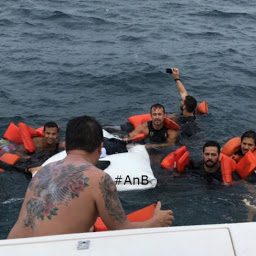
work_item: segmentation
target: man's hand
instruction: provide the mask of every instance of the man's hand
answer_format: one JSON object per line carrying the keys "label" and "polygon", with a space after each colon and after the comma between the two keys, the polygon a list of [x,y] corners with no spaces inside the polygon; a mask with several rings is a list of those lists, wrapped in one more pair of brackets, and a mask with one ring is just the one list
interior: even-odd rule
{"label": "man's hand", "polygon": [[170,210],[161,210],[161,203],[159,200],[157,203],[153,217],[153,220],[156,227],[164,227],[169,226],[173,223],[174,217],[173,212]]}
{"label": "man's hand", "polygon": [[129,136],[127,135],[123,137],[122,140],[127,143],[129,142]]}
{"label": "man's hand", "polygon": [[172,74],[171,74],[174,80],[176,79],[180,79],[180,72],[178,68],[172,68]]}

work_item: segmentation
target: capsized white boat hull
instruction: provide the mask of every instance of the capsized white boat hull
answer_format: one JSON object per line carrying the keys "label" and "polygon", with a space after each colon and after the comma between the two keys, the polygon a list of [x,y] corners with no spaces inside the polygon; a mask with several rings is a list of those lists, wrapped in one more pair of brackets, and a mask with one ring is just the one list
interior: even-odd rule
{"label": "capsized white boat hull", "polygon": [[[116,183],[118,191],[141,190],[150,189],[155,187],[157,183],[156,179],[151,168],[149,155],[144,145],[136,145],[129,147],[128,152],[124,153],[120,153],[111,155],[109,155],[99,160],[106,160],[110,161],[110,164],[104,171],[109,174]],[[42,166],[44,166],[47,164],[64,159],[66,156],[66,152],[62,151],[48,159]],[[111,134],[104,130],[103,129],[104,137],[109,138],[114,138],[119,139],[118,137]]]}

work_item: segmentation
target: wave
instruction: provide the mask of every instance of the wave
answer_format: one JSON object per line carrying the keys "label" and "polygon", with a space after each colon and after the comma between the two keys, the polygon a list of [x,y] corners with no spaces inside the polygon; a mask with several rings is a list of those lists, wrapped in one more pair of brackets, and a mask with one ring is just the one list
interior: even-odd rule
{"label": "wave", "polygon": [[0,19],[0,26],[6,27],[4,26],[10,26],[15,25],[15,23],[9,19]]}
{"label": "wave", "polygon": [[117,38],[121,41],[125,41],[136,42],[145,42],[147,41],[145,35],[144,37],[140,36],[124,35],[120,36]]}
{"label": "wave", "polygon": [[1,204],[5,205],[6,204],[11,204],[17,202],[23,201],[24,198],[13,198],[9,199],[1,203]]}
{"label": "wave", "polygon": [[247,12],[232,12],[216,10],[212,10],[210,11],[201,11],[194,13],[188,14],[191,16],[201,16],[221,18],[231,18],[242,17],[251,19],[255,20],[256,18],[254,14],[251,14]]}
{"label": "wave", "polygon": [[225,35],[219,32],[213,31],[207,31],[205,32],[187,32],[183,33],[186,34],[184,35],[191,38],[192,36],[192,38],[195,37],[201,37],[205,38],[205,37],[209,38],[207,37],[212,37],[216,38],[219,37],[223,38]]}

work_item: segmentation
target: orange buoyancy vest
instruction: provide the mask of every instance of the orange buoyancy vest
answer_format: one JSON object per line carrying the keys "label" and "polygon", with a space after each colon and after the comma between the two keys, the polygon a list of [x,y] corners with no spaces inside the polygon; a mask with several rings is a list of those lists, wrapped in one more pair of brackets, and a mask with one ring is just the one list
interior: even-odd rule
{"label": "orange buoyancy vest", "polygon": [[[149,114],[141,114],[139,115],[135,115],[128,118],[128,122],[132,124],[134,128],[135,128],[141,124],[152,120],[151,115]],[[165,117],[164,120],[164,124],[165,128],[170,129],[176,130],[180,130],[180,127],[175,121],[168,117]]]}
{"label": "orange buoyancy vest", "polygon": [[236,165],[236,170],[237,172],[240,176],[243,179],[247,178],[256,168],[256,152],[248,151],[241,159]]}
{"label": "orange buoyancy vest", "polygon": [[10,165],[14,165],[20,158],[20,156],[16,154],[7,152],[5,153],[0,157],[0,161],[4,162]]}
{"label": "orange buoyancy vest", "polygon": [[36,148],[32,139],[30,128],[24,123],[20,122],[18,125],[20,132],[21,137],[25,150],[30,153],[34,153],[36,149]]}
{"label": "orange buoyancy vest", "polygon": [[235,170],[236,166],[236,162],[231,158],[222,153],[221,152],[220,157],[221,170],[222,178],[224,183],[228,183],[228,184],[232,183],[233,179],[232,178],[232,172]]}
{"label": "orange buoyancy vest", "polygon": [[179,172],[184,172],[184,171],[186,167],[189,163],[190,159],[190,155],[188,150],[187,150],[186,146],[181,146],[181,147],[177,149],[173,152],[169,153],[161,162],[161,167],[165,169],[175,169]]}
{"label": "orange buoyancy vest", "polygon": [[208,103],[207,101],[204,101],[200,102],[197,106],[196,110],[198,114],[208,114]]}
{"label": "orange buoyancy vest", "polygon": [[228,156],[232,156],[234,154],[240,149],[241,145],[241,138],[239,137],[235,137],[233,138],[232,138],[225,143],[222,148],[221,152],[226,155]]}
{"label": "orange buoyancy vest", "polygon": [[[139,222],[147,220],[151,218],[152,218],[153,215],[155,210],[156,204],[152,204],[150,205],[145,207],[139,210],[133,212],[127,215],[127,219],[132,222]],[[100,217],[98,217],[94,225],[94,231],[107,231],[108,229]]]}
{"label": "orange buoyancy vest", "polygon": [[11,142],[18,144],[22,144],[22,140],[20,135],[20,131],[18,127],[12,122],[11,122],[3,135],[3,138]]}

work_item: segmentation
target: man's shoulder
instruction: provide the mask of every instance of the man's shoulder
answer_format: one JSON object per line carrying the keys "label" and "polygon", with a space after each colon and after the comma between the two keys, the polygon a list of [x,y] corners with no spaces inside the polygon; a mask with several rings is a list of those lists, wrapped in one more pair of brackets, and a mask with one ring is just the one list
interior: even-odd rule
{"label": "man's shoulder", "polygon": [[149,132],[150,122],[149,120],[149,122],[145,122],[140,124],[140,125],[136,127],[136,130],[145,133],[143,134],[147,134]]}
{"label": "man's shoulder", "polygon": [[35,137],[32,139],[36,147],[39,146],[41,146],[44,140],[44,137]]}

